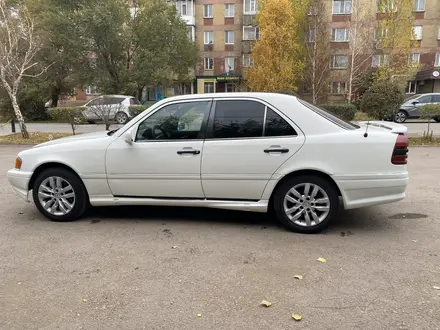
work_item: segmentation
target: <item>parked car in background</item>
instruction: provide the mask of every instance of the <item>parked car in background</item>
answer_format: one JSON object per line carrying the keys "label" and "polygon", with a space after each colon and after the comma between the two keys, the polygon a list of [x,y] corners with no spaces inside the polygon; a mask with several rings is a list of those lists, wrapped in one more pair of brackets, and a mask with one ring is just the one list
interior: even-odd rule
{"label": "parked car in background", "polygon": [[308,233],[322,231],[336,215],[341,199],[346,210],[398,201],[404,198],[408,180],[407,163],[408,141],[405,125],[386,122],[362,122],[357,125],[343,120],[294,96],[274,93],[219,93],[171,97],[160,101],[117,130],[79,135],[50,141],[19,153],[14,168],[7,173],[9,181],[20,196],[29,201],[30,192],[39,211],[53,221],[70,221],[82,216],[88,206],[138,205],[189,206],[259,212],[274,211],[278,219],[288,228],[297,232]]}
{"label": "parked car in background", "polygon": [[91,100],[85,104],[86,109],[83,113],[84,117],[89,123],[93,123],[104,120],[104,115],[109,120],[115,122],[119,124],[124,124],[128,122],[133,116],[130,112],[130,107],[141,104],[138,99],[132,96],[118,95],[102,95]]}
{"label": "parked car in background", "polygon": [[[415,95],[406,100],[399,108],[396,112],[394,116],[394,121],[398,123],[404,123],[408,119],[416,119],[421,117],[421,113],[420,108],[425,105],[432,104],[440,104],[440,93],[429,93],[427,94],[421,94]],[[440,117],[435,117],[433,118],[436,122],[440,122]]]}

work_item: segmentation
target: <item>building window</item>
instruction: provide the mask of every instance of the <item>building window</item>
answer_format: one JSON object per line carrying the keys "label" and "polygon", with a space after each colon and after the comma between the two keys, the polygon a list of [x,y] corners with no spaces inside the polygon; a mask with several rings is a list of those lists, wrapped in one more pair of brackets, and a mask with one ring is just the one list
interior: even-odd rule
{"label": "building window", "polygon": [[408,94],[415,94],[416,92],[416,82],[414,81],[409,81],[407,86],[406,89],[405,93]]}
{"label": "building window", "polygon": [[331,92],[333,94],[345,94],[346,90],[346,83],[344,82],[332,82],[331,87],[330,93]]}
{"label": "building window", "polygon": [[212,31],[205,31],[204,34],[204,44],[213,44],[214,42],[214,32]]}
{"label": "building window", "polygon": [[345,28],[334,28],[336,29],[332,29],[332,41],[335,42],[348,42],[350,36],[349,29]]}
{"label": "building window", "polygon": [[312,28],[310,28],[307,33],[307,42],[315,42],[316,38],[316,29]]}
{"label": "building window", "polygon": [[420,53],[411,53],[413,54],[409,54],[408,59],[408,64],[411,65],[415,65],[420,63]]}
{"label": "building window", "polygon": [[213,18],[213,5],[211,4],[205,4],[204,7],[204,18]]}
{"label": "building window", "polygon": [[225,44],[234,44],[234,31],[225,31]]}
{"label": "building window", "polygon": [[435,62],[434,66],[439,67],[440,67],[440,52],[437,52],[435,56]]}
{"label": "building window", "polygon": [[243,54],[243,67],[249,67],[253,66],[253,63],[252,54]]}
{"label": "building window", "polygon": [[332,13],[335,14],[350,14],[352,10],[352,0],[333,0],[333,8]]}
{"label": "building window", "polygon": [[256,14],[258,10],[258,5],[257,0],[244,0],[244,14]]}
{"label": "building window", "polygon": [[414,40],[422,40],[423,32],[423,27],[421,26],[414,26],[413,29],[414,36]]}
{"label": "building window", "polygon": [[225,17],[232,17],[232,19],[235,15],[235,5],[233,4],[225,4]]}
{"label": "building window", "polygon": [[214,93],[214,82],[204,82],[204,93]]}
{"label": "building window", "polygon": [[98,90],[97,86],[88,86],[85,91],[87,95],[94,95],[99,94],[99,90]]}
{"label": "building window", "polygon": [[374,32],[373,37],[374,41],[379,41],[379,39],[382,39],[386,37],[388,33],[388,29],[386,28],[378,28],[374,30]]}
{"label": "building window", "polygon": [[187,26],[188,32],[188,38],[193,41],[195,41],[195,32],[194,34],[195,27],[193,26]]}
{"label": "building window", "polygon": [[243,40],[255,40],[259,39],[259,28],[255,27],[243,27]]}
{"label": "building window", "polygon": [[332,69],[347,69],[348,67],[348,56],[342,55],[336,55],[331,57],[331,61],[330,66]]}
{"label": "building window", "polygon": [[234,71],[235,67],[235,58],[233,57],[225,57],[225,72],[227,72]]}
{"label": "building window", "polygon": [[395,0],[388,1],[380,0],[376,0],[377,4],[377,12],[384,12],[382,13],[393,11],[397,11],[397,8],[395,4]]}
{"label": "building window", "polygon": [[425,0],[414,0],[414,10],[417,11],[425,11]]}
{"label": "building window", "polygon": [[185,0],[181,1],[176,1],[176,8],[180,15],[185,16],[193,16],[192,3],[192,1]]}
{"label": "building window", "polygon": [[205,57],[204,60],[204,69],[207,70],[213,70],[214,68],[214,61],[212,57]]}
{"label": "building window", "polygon": [[227,83],[226,86],[225,90],[227,93],[234,92],[234,85],[231,83]]}
{"label": "building window", "polygon": [[388,65],[389,61],[389,55],[388,55],[384,54],[386,55],[373,55],[372,58],[372,67],[375,68],[382,67]]}

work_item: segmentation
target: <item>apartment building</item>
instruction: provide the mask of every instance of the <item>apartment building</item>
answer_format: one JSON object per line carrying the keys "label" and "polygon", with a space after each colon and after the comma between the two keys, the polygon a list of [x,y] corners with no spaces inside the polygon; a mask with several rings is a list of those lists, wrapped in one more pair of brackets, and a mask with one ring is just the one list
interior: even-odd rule
{"label": "apartment building", "polygon": [[[413,0],[413,9],[415,13],[414,32],[415,38],[408,56],[408,62],[419,67],[416,75],[412,77],[408,76],[395,77],[395,79],[407,80],[406,94],[440,92],[440,0]],[[350,60],[349,52],[350,34],[350,23],[354,1],[360,1],[360,6],[371,8],[371,21],[380,20],[380,8],[378,9],[376,0],[327,0],[326,4],[331,28],[331,38],[330,49],[331,53],[329,99],[335,101],[344,99],[347,92],[347,76]],[[373,32],[371,45],[372,49],[368,52],[371,56],[371,61],[366,62],[365,70],[379,67],[387,63],[388,57],[375,42],[375,35]]]}

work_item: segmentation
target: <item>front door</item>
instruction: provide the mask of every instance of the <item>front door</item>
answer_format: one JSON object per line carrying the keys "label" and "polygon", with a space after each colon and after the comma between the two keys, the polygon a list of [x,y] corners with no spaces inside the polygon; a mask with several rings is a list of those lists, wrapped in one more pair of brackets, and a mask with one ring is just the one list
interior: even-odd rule
{"label": "front door", "polygon": [[420,110],[421,107],[432,103],[432,95],[425,95],[417,99],[418,102],[415,104],[413,109],[409,110],[409,116],[412,117],[418,117],[422,115],[421,111]]}
{"label": "front door", "polygon": [[202,183],[206,198],[221,199],[260,200],[266,185],[278,168],[288,159],[294,156],[304,143],[305,139],[301,132],[285,117],[275,110],[258,101],[243,99],[222,99],[215,102],[215,112],[210,115],[202,158]]}
{"label": "front door", "polygon": [[188,198],[204,198],[200,177],[200,167],[205,129],[211,105],[211,100],[198,100],[173,103],[164,106],[150,115],[133,128],[137,131],[135,141],[130,145],[125,142],[123,136],[114,141],[107,150],[106,165],[108,184],[114,196]]}

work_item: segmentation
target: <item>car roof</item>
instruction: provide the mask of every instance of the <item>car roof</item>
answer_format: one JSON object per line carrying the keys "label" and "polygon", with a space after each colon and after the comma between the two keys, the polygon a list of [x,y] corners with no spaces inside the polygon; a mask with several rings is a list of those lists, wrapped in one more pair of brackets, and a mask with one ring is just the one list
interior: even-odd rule
{"label": "car roof", "polygon": [[123,95],[109,94],[104,94],[106,95],[101,95],[95,98],[96,99],[106,97],[113,97],[128,98],[134,98],[134,96]]}
{"label": "car roof", "polygon": [[288,97],[296,99],[296,96],[288,94],[278,93],[251,92],[240,92],[228,93],[225,92],[221,93],[216,93],[194,94],[190,94],[168,97],[165,100],[169,101],[186,100],[205,98],[259,98],[265,100],[269,98],[283,98]]}

